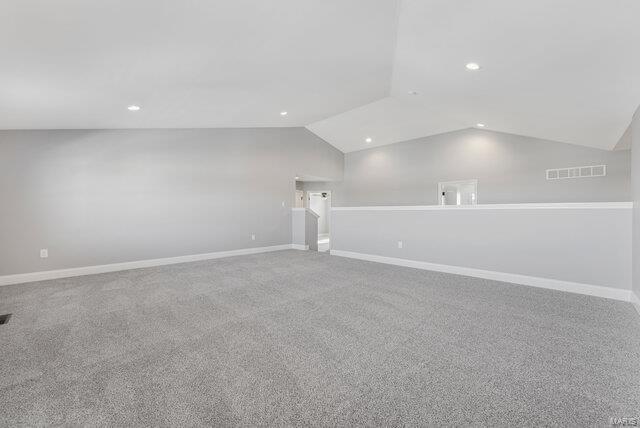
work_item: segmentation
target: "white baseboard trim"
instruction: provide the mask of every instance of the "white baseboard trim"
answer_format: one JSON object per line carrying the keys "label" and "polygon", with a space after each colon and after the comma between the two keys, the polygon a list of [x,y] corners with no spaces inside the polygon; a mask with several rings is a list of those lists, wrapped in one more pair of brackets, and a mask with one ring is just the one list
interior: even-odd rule
{"label": "white baseboard trim", "polygon": [[295,244],[291,244],[291,248],[293,249],[300,250],[309,250],[309,246],[307,245]]}
{"label": "white baseboard trim", "polygon": [[630,301],[633,305],[640,316],[640,298],[634,291],[630,292]]}
{"label": "white baseboard trim", "polygon": [[420,269],[456,274],[524,285],[557,290],[594,296],[625,301],[631,301],[632,291],[594,285],[516,274],[456,266],[440,264],[397,258],[339,250],[329,250],[332,255],[389,264]]}
{"label": "white baseboard trim", "polygon": [[254,254],[267,252],[284,250],[293,248],[292,244],[280,245],[233,250],[191,255],[128,262],[63,269],[19,274],[0,276],[0,286],[70,277],[111,272],[158,266],[214,259],[242,255]]}

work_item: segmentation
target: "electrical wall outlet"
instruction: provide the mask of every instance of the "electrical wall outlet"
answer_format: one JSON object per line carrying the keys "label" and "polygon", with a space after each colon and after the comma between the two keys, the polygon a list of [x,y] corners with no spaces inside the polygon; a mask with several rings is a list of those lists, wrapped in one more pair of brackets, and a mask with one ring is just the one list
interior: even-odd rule
{"label": "electrical wall outlet", "polygon": [[40,258],[48,258],[48,249],[41,249],[40,252]]}
{"label": "electrical wall outlet", "polygon": [[399,249],[402,249],[403,247],[403,241],[398,241],[397,245]]}
{"label": "electrical wall outlet", "polygon": [[251,240],[255,240],[256,238],[255,234],[252,234],[251,236]]}

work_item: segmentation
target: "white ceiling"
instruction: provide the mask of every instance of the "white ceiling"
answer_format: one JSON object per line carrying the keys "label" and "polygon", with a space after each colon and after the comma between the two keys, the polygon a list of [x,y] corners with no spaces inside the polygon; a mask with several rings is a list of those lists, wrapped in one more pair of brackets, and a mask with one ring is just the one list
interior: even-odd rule
{"label": "white ceiling", "polygon": [[[640,100],[640,0],[402,0],[392,86],[392,96],[310,125],[311,130],[346,152],[473,126],[478,122],[486,124],[487,129],[607,149],[613,148],[625,131]],[[473,61],[483,66],[478,72],[467,71],[465,64]],[[374,140],[370,145],[363,141],[368,135]],[[420,95],[408,95],[408,91],[417,91]]]}
{"label": "white ceiling", "polygon": [[[0,129],[44,128],[255,127],[303,126],[389,95],[396,34],[397,3],[389,0],[2,0],[0,10]],[[125,108],[131,104],[141,105],[141,111],[131,113]]]}
{"label": "white ceiling", "polygon": [[[0,129],[85,128],[304,126],[345,152],[474,126],[478,121],[493,130],[610,149],[621,139],[640,100],[640,0],[403,0],[361,0],[193,0],[171,1],[143,0],[4,0],[0,17]],[[483,67],[474,73],[463,66],[473,60]],[[133,113],[126,110],[127,104],[141,104],[142,110]]]}

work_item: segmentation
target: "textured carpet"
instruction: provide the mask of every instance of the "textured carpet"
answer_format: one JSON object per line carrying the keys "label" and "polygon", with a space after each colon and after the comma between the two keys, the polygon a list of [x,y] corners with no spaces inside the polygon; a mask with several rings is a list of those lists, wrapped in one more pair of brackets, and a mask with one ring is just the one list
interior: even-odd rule
{"label": "textured carpet", "polygon": [[29,425],[333,425],[608,425],[610,417],[640,416],[640,320],[630,303],[342,258],[312,252],[285,251],[19,285],[0,287],[0,313],[14,313],[9,323],[0,327],[0,426]]}

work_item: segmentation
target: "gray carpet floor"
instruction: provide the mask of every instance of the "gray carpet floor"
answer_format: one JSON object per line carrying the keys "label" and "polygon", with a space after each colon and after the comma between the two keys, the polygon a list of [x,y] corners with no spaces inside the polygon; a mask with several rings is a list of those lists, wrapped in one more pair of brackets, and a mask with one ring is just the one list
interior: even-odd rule
{"label": "gray carpet floor", "polygon": [[14,313],[9,323],[0,327],[0,426],[28,425],[407,425],[608,425],[610,417],[640,416],[640,319],[630,303],[348,259],[311,252],[285,251],[2,287],[0,287],[0,313]]}

